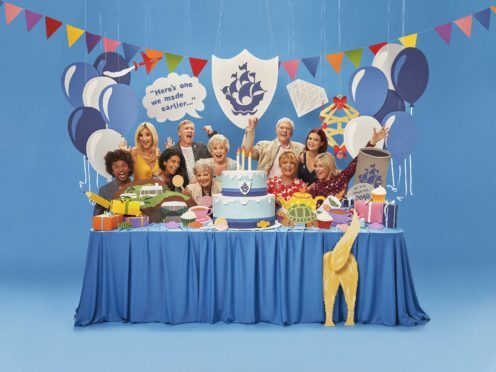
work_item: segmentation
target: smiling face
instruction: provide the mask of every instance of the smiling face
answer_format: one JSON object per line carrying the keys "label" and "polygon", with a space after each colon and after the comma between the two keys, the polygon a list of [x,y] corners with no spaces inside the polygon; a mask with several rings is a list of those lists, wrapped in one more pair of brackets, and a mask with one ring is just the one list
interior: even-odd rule
{"label": "smiling face", "polygon": [[185,124],[181,125],[179,129],[178,128],[178,133],[180,144],[185,147],[191,146],[193,142],[195,131],[195,126],[194,124],[190,122],[186,122]]}
{"label": "smiling face", "polygon": [[283,161],[280,165],[281,171],[283,176],[290,178],[294,178],[295,173],[297,168],[296,165],[293,160],[288,158]]}
{"label": "smiling face", "polygon": [[120,184],[128,183],[130,181],[129,176],[130,178],[130,169],[128,165],[125,161],[121,160],[118,160],[112,163],[112,172],[113,176],[117,179]]}
{"label": "smiling face", "polygon": [[170,175],[175,175],[181,164],[181,160],[179,156],[175,155],[172,155],[168,160],[164,162],[164,164],[165,172]]}
{"label": "smiling face", "polygon": [[138,141],[141,147],[146,150],[151,148],[153,145],[153,137],[149,129],[145,127],[139,133],[138,137]]}
{"label": "smiling face", "polygon": [[322,143],[321,139],[319,135],[315,133],[310,133],[308,137],[307,142],[306,144],[309,151],[318,151]]}
{"label": "smiling face", "polygon": [[292,127],[290,123],[286,122],[281,122],[276,128],[276,134],[278,139],[281,143],[285,145],[289,142],[292,135]]}
{"label": "smiling face", "polygon": [[319,159],[318,158],[315,162],[314,168],[316,173],[317,178],[321,181],[325,181],[329,178],[330,172],[330,168]]}
{"label": "smiling face", "polygon": [[199,183],[202,188],[210,188],[212,184],[212,174],[206,169],[201,169],[195,174],[196,176],[197,182]]}
{"label": "smiling face", "polygon": [[212,147],[212,154],[213,158],[216,163],[222,163],[226,159],[227,153],[227,148],[223,142],[215,142]]}

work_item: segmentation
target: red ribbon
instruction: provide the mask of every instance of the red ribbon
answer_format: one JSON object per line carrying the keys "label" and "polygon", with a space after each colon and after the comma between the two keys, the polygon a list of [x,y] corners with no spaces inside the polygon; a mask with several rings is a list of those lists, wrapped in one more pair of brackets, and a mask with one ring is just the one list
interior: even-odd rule
{"label": "red ribbon", "polygon": [[336,105],[336,109],[341,109],[345,108],[347,109],[349,108],[346,103],[347,103],[347,97],[345,96],[340,97],[342,98],[334,97],[333,98],[333,104]]}
{"label": "red ribbon", "polygon": [[339,159],[345,158],[347,157],[346,152],[346,146],[338,146],[336,145],[333,147],[335,156]]}

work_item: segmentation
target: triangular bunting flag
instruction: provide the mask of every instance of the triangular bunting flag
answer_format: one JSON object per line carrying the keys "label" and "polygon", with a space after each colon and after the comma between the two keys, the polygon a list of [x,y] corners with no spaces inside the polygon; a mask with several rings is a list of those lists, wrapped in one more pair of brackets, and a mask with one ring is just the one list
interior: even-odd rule
{"label": "triangular bunting flag", "polygon": [[156,50],[148,49],[147,50],[146,48],[145,53],[147,56],[148,57],[154,60],[154,61],[148,71],[150,71],[149,72],[153,70],[158,62],[163,58],[164,54],[164,52]]}
{"label": "triangular bunting flag", "polygon": [[291,60],[287,61],[283,61],[282,64],[285,69],[292,80],[294,80],[296,75],[297,70],[300,62],[300,60]]}
{"label": "triangular bunting flag", "polygon": [[358,49],[350,50],[345,52],[346,55],[350,60],[356,69],[357,68],[359,67],[363,52],[363,49],[361,48],[356,48]]}
{"label": "triangular bunting flag", "polygon": [[103,36],[102,40],[104,51],[105,52],[114,52],[118,47],[120,45],[120,41],[111,39],[104,37]]}
{"label": "triangular bunting flag", "polygon": [[2,6],[4,2],[2,1],[0,1],[0,6]]}
{"label": "triangular bunting flag", "polygon": [[454,22],[463,32],[466,36],[470,38],[471,36],[472,25],[472,21],[473,17],[470,15],[459,19],[454,21]]}
{"label": "triangular bunting flag", "polygon": [[165,57],[169,73],[174,72],[182,60],[183,58],[183,56],[167,53],[165,53]]}
{"label": "triangular bunting flag", "polygon": [[388,44],[387,42],[382,42],[369,46],[369,48],[374,55],[376,55],[380,49],[384,46]]}
{"label": "triangular bunting flag", "polygon": [[340,73],[341,69],[341,64],[344,56],[344,52],[340,52],[340,53],[326,55],[326,58],[333,68],[337,73]]}
{"label": "triangular bunting flag", "polygon": [[62,24],[63,23],[55,19],[49,17],[45,17],[46,35],[47,39],[48,39],[59,29]]}
{"label": "triangular bunting flag", "polygon": [[84,30],[75,27],[70,25],[66,25],[67,36],[68,42],[68,46],[70,47],[84,34]]}
{"label": "triangular bunting flag", "polygon": [[495,13],[496,13],[496,6],[490,6],[491,10]]}
{"label": "triangular bunting flag", "polygon": [[34,26],[40,21],[43,16],[40,14],[33,12],[29,10],[25,10],[25,15],[27,30],[28,32],[31,31]]}
{"label": "triangular bunting flag", "polygon": [[197,58],[194,58],[190,57],[189,59],[192,71],[194,76],[197,77],[201,72],[205,66],[208,62],[208,60],[201,59]]}
{"label": "triangular bunting flag", "polygon": [[434,28],[435,30],[439,35],[445,42],[445,43],[449,45],[450,41],[452,26],[452,24],[450,23],[446,23],[448,24],[441,25]]}
{"label": "triangular bunting flag", "polygon": [[317,57],[303,58],[302,61],[303,63],[315,79],[317,69],[320,61],[320,57],[318,55]]}
{"label": "triangular bunting flag", "polygon": [[123,50],[125,59],[128,64],[133,58],[136,54],[141,48],[137,46],[123,42],[122,45]]}
{"label": "triangular bunting flag", "polygon": [[488,8],[473,15],[486,30],[489,30],[490,22],[490,9]]}
{"label": "triangular bunting flag", "polygon": [[6,21],[7,25],[11,23],[20,13],[20,12],[24,9],[9,3],[5,3],[5,11]]}
{"label": "triangular bunting flag", "polygon": [[101,38],[101,36],[93,34],[89,32],[86,32],[85,39],[86,37],[86,42],[88,54],[90,53],[99,42]]}
{"label": "triangular bunting flag", "polygon": [[417,33],[413,34],[412,34],[404,36],[398,39],[402,45],[403,45],[406,47],[410,47],[414,48],[416,47],[417,39]]}

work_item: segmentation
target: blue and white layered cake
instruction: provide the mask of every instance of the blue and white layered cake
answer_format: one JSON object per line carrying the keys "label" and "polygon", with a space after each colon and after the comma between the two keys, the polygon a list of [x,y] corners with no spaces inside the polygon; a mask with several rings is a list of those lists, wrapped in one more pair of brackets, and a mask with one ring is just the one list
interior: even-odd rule
{"label": "blue and white layered cake", "polygon": [[230,228],[256,228],[258,223],[265,220],[269,225],[273,225],[275,221],[275,199],[273,194],[267,194],[267,175],[266,171],[252,171],[240,170],[238,171],[223,171],[221,176],[222,188],[222,194],[213,195],[213,213],[214,219],[221,217],[226,219]]}

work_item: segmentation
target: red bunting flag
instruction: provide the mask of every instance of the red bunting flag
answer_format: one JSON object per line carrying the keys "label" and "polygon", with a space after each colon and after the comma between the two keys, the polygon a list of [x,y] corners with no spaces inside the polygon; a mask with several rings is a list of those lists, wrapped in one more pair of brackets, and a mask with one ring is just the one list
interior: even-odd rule
{"label": "red bunting flag", "polygon": [[55,19],[49,17],[45,17],[46,34],[46,38],[48,39],[59,29],[62,24],[63,23]]}
{"label": "red bunting flag", "polygon": [[387,42],[382,42],[369,46],[369,48],[374,55],[376,55],[380,49],[384,46],[388,44]]}
{"label": "red bunting flag", "polygon": [[205,66],[208,62],[208,60],[190,57],[189,59],[192,71],[194,76],[197,77],[201,72]]}

